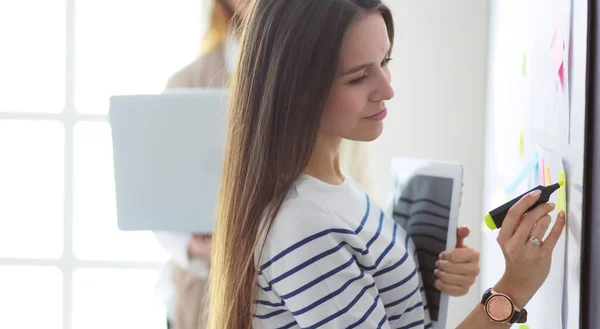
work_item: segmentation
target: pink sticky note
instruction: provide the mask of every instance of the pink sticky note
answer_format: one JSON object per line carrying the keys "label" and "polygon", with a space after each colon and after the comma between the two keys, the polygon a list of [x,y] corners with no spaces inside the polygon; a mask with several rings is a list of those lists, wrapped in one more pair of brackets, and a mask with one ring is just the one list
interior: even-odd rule
{"label": "pink sticky note", "polygon": [[544,160],[543,158],[539,160],[539,182],[542,182],[539,184],[544,184],[545,182],[545,169]]}
{"label": "pink sticky note", "polygon": [[560,21],[556,27],[552,41],[551,46],[551,54],[555,71],[558,72],[563,62],[564,56],[564,51],[565,47],[563,34],[560,25]]}
{"label": "pink sticky note", "polygon": [[564,63],[561,63],[561,64],[558,71],[558,75],[560,83],[561,90],[564,90]]}

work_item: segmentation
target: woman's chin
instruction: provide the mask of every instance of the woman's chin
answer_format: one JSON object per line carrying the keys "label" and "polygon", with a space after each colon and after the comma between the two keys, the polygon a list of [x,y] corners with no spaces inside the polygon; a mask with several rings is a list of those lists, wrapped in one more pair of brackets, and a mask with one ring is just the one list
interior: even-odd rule
{"label": "woman's chin", "polygon": [[346,138],[354,141],[365,142],[370,142],[375,140],[382,134],[383,130],[383,122],[377,122],[376,124],[371,126],[367,128],[362,129],[351,136]]}

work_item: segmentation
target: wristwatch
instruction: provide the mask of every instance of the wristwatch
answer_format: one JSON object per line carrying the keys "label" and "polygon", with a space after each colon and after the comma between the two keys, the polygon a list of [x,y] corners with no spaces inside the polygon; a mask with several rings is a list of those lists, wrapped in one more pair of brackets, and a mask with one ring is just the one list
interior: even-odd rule
{"label": "wristwatch", "polygon": [[492,322],[499,323],[513,324],[516,323],[525,323],[527,320],[527,312],[525,309],[521,310],[517,307],[515,305],[511,298],[504,294],[495,291],[490,287],[483,295],[481,303],[487,315]]}

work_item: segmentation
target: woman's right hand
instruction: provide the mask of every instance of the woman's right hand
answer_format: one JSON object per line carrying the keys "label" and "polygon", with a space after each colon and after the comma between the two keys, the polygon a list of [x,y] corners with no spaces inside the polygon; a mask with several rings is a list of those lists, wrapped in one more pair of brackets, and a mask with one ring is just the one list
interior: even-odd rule
{"label": "woman's right hand", "polygon": [[505,258],[506,267],[503,277],[493,289],[510,297],[521,310],[530,300],[545,281],[550,271],[553,250],[562,233],[565,223],[565,215],[563,211],[559,213],[555,224],[547,238],[539,246],[533,243],[528,239],[532,236],[542,239],[549,227],[551,220],[549,214],[556,206],[552,204],[541,204],[528,213],[524,212],[540,198],[539,189],[525,196],[512,207],[505,218],[497,239]]}

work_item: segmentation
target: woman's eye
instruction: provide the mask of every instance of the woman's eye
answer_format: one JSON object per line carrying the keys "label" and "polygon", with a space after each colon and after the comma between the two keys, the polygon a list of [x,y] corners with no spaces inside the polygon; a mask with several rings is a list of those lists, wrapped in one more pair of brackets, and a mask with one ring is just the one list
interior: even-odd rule
{"label": "woman's eye", "polygon": [[389,57],[385,59],[384,59],[381,64],[382,68],[383,67],[387,66],[392,59],[393,58]]}
{"label": "woman's eye", "polygon": [[354,85],[359,84],[364,81],[367,77],[368,76],[364,75],[362,77],[355,79],[351,81],[350,80],[350,84]]}

